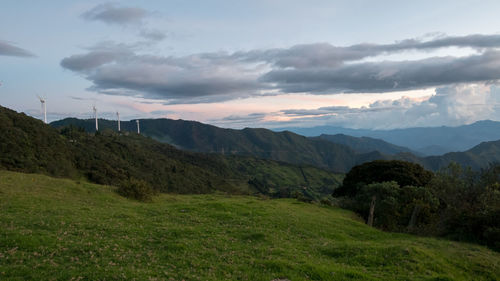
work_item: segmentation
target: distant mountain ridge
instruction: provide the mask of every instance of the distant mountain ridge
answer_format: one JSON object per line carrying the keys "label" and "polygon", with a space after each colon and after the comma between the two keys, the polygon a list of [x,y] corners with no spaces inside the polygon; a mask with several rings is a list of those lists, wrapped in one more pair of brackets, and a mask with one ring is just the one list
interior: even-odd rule
{"label": "distant mountain ridge", "polygon": [[[276,132],[265,129],[256,129],[246,128],[242,130],[225,129],[193,121],[162,119],[141,119],[141,132],[155,139],[172,144],[179,148],[193,151],[215,153],[227,155],[243,155],[284,162],[299,165],[311,165],[332,171],[345,173],[354,166],[369,161],[383,159],[387,160],[391,159],[402,160],[418,163],[431,170],[437,170],[454,162],[477,169],[485,168],[492,163],[500,161],[500,141],[485,142],[467,151],[448,153],[441,156],[435,156],[421,157],[414,154],[410,149],[371,138],[358,138],[344,135],[312,137],[308,138],[288,131]],[[84,120],[69,118],[50,123],[55,127],[62,127],[70,125],[80,126],[91,132],[96,129],[94,120]],[[116,121],[100,120],[99,125],[101,129],[116,130]],[[122,122],[122,129],[135,132],[136,128],[135,121]]]}
{"label": "distant mountain ridge", "polygon": [[400,146],[395,145],[382,140],[368,137],[355,137],[343,134],[331,135],[323,134],[316,138],[327,140],[335,143],[342,144],[348,146],[352,149],[360,153],[367,153],[377,151],[383,154],[393,155],[401,153],[411,153],[416,155],[420,154],[406,147]]}
{"label": "distant mountain ridge", "polygon": [[[193,121],[162,119],[140,119],[141,133],[160,141],[168,143],[176,147],[191,151],[207,153],[217,153],[227,155],[244,155],[284,162],[299,165],[310,165],[342,173],[349,171],[352,167],[362,162],[378,159],[381,157],[386,158],[377,154],[375,159],[371,154],[359,153],[348,146],[317,138],[309,138],[287,131],[278,133],[267,129],[256,129],[246,128],[242,130],[225,129]],[[72,118],[68,118],[50,123],[57,128],[72,125],[81,127],[90,132],[95,131],[95,122],[90,119],[84,120]],[[109,129],[116,130],[116,121],[106,120],[99,120],[100,130]],[[136,131],[136,121],[123,121],[121,125],[122,130]]]}
{"label": "distant mountain ridge", "polygon": [[319,136],[322,134],[344,134],[357,137],[368,137],[380,139],[393,144],[406,147],[426,155],[441,155],[450,152],[456,152],[465,151],[483,142],[490,141],[494,141],[500,139],[500,122],[488,120],[476,122],[472,124],[453,127],[446,126],[436,127],[425,127],[385,130],[350,129],[346,128],[327,126],[322,126],[307,128],[288,127],[273,130],[278,131],[288,130],[306,136]]}

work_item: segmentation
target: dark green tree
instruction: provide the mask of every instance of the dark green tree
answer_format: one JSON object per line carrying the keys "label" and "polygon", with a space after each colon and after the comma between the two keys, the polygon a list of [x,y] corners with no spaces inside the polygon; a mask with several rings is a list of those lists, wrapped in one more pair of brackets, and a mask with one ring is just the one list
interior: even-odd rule
{"label": "dark green tree", "polygon": [[375,160],[377,161],[368,162],[354,167],[346,174],[342,186],[334,191],[333,196],[347,196],[351,197],[356,195],[363,186],[374,183],[395,181],[400,186],[424,186],[433,178],[433,173],[424,169],[423,167],[418,164],[396,160]]}

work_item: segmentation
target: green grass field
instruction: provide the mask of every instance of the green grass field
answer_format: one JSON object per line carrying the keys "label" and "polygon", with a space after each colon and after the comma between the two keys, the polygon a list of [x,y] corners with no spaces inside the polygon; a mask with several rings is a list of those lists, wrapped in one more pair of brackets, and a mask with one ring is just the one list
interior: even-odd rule
{"label": "green grass field", "polygon": [[292,280],[497,280],[500,275],[500,254],[480,246],[437,239],[383,232],[366,226],[353,213],[341,209],[304,203],[289,199],[270,200],[253,197],[216,195],[160,195],[151,203],[141,203],[122,198],[113,192],[115,188],[37,175],[0,171],[0,280],[269,280],[280,278]]}

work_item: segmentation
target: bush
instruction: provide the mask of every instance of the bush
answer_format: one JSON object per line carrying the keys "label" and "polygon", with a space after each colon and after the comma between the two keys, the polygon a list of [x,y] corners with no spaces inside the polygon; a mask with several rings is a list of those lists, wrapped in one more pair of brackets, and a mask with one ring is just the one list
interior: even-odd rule
{"label": "bush", "polygon": [[296,190],[291,193],[291,197],[297,199],[297,200],[302,202],[311,203],[312,201],[312,199],[304,195],[305,194],[297,190]]}
{"label": "bush", "polygon": [[153,197],[156,193],[149,185],[146,181],[133,178],[122,182],[118,188],[117,192],[121,195],[128,198],[135,199],[142,202],[151,202]]}

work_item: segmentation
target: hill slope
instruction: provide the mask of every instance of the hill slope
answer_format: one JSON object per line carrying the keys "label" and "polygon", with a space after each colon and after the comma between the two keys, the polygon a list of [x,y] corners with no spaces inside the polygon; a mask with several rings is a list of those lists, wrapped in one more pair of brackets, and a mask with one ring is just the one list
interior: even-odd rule
{"label": "hill slope", "polygon": [[415,161],[419,162],[431,170],[435,170],[448,165],[452,162],[455,162],[467,167],[471,167],[473,170],[477,170],[488,167],[489,164],[500,163],[500,141],[496,141],[484,142],[464,152],[453,152],[445,154],[441,156],[431,156]]}
{"label": "hill slope", "polygon": [[376,139],[368,137],[355,137],[347,135],[341,134],[331,135],[323,134],[316,138],[327,140],[334,143],[345,145],[356,151],[360,153],[367,153],[377,151],[383,154],[392,155],[400,153],[409,153],[418,154],[408,148],[392,144],[379,139]]}
{"label": "hill slope", "polygon": [[0,107],[0,151],[0,168],[18,171],[43,173],[54,176],[78,178],[84,177],[96,183],[117,185],[131,178],[146,180],[153,188],[164,192],[187,193],[204,193],[218,191],[248,194],[259,193],[277,197],[286,197],[295,191],[300,191],[308,198],[319,199],[323,196],[328,196],[339,183],[339,176],[327,171],[305,165],[299,166],[248,157],[227,156],[196,153],[181,151],[171,146],[136,134],[124,135],[108,132],[93,135],[69,127],[60,132],[38,120],[2,107]]}
{"label": "hill slope", "polygon": [[51,178],[44,176],[0,171],[0,279],[5,280],[155,280],[271,280],[279,278],[293,280],[494,280],[500,276],[500,254],[476,245],[384,232],[368,227],[348,211],[298,202],[290,199],[262,200],[254,197],[203,195],[162,195],[149,204],[133,202],[116,195],[111,187]]}

